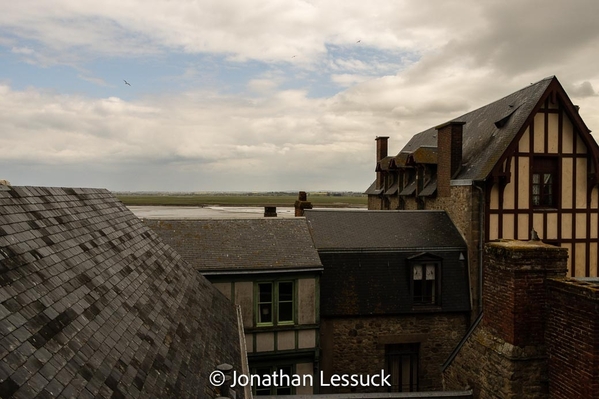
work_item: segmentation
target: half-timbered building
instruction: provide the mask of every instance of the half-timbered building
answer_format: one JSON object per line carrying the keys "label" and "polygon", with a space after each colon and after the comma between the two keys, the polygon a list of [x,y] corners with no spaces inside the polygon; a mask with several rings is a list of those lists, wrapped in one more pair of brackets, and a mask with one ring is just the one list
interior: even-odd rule
{"label": "half-timbered building", "polygon": [[598,276],[599,214],[598,186],[599,148],[575,106],[556,77],[549,77],[478,109],[415,135],[396,156],[387,156],[388,137],[377,137],[376,180],[367,191],[370,209],[445,209],[468,242],[474,309],[480,308],[482,249],[483,242],[500,239],[529,239],[533,229],[544,242],[569,249],[568,272],[570,276]]}

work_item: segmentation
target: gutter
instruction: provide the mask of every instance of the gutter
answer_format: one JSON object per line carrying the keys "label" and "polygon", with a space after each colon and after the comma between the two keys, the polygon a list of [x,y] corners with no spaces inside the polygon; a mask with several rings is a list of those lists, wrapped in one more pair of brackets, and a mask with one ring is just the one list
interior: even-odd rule
{"label": "gutter", "polygon": [[201,275],[206,276],[236,275],[270,274],[283,273],[310,273],[315,272],[324,271],[324,267],[320,266],[307,269],[306,268],[300,269],[282,269],[278,268],[249,270],[245,270],[241,268],[234,270],[213,270],[207,271],[199,269],[196,269]]}
{"label": "gutter", "polygon": [[[247,348],[243,322],[242,310],[240,305],[235,305],[237,319],[239,339],[239,343],[241,351],[241,373],[245,375],[250,375],[250,371],[247,354]],[[250,384],[247,384],[243,389],[244,397],[247,399],[252,399],[252,394]]]}
{"label": "gutter", "polygon": [[441,247],[439,246],[431,247],[411,247],[389,248],[382,247],[364,248],[325,248],[317,250],[320,253],[370,253],[377,252],[375,253],[383,252],[402,253],[425,252],[450,252],[463,251],[467,248],[467,245],[462,246]]}
{"label": "gutter", "polygon": [[481,321],[483,316],[482,310],[474,322],[469,329],[462,339],[454,349],[448,358],[441,367],[441,371],[445,373],[445,371],[453,361],[463,346],[473,333]]}
{"label": "gutter", "polygon": [[479,190],[480,194],[479,209],[479,242],[478,246],[479,270],[479,314],[482,314],[482,302],[483,280],[483,256],[484,234],[484,212],[485,208],[484,197],[484,192],[483,188],[473,183],[473,187]]}

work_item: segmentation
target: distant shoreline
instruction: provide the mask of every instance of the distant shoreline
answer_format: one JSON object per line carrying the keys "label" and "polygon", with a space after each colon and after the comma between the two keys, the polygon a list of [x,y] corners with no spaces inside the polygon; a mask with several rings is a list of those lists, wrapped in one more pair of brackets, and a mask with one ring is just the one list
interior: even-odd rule
{"label": "distant shoreline", "polygon": [[[297,194],[293,195],[287,193],[277,194],[266,193],[264,194],[234,194],[230,193],[224,194],[137,194],[115,193],[116,197],[127,206],[194,206],[198,207],[213,206],[256,207],[272,206],[279,207],[293,207],[297,198]],[[314,207],[335,208],[363,208],[367,207],[367,196],[363,194],[351,193],[348,195],[339,195],[337,194],[329,195],[319,194],[308,194],[308,199]]]}

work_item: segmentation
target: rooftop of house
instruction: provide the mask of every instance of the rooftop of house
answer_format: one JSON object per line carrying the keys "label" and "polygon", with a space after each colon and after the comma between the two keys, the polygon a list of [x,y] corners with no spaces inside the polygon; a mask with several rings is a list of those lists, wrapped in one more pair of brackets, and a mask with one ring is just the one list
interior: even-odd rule
{"label": "rooftop of house", "polygon": [[322,268],[319,256],[312,242],[305,219],[301,218],[290,219],[272,218],[258,219],[194,220],[145,220],[146,224],[160,235],[163,240],[174,248],[190,263],[198,270],[204,273],[229,271],[233,272],[254,271],[278,271],[304,269],[313,269],[318,270]]}
{"label": "rooftop of house", "polygon": [[[463,126],[463,149],[462,168],[456,179],[465,179],[480,180],[487,176],[507,147],[518,133],[554,78],[548,77],[494,102],[451,120],[451,122],[466,122]],[[434,126],[427,130],[417,134],[405,145],[401,152],[412,152],[423,146],[437,146],[437,131]]]}
{"label": "rooftop of house", "polygon": [[410,265],[425,262],[435,262],[442,268],[440,281],[443,298],[442,304],[434,309],[439,312],[466,312],[470,310],[468,280],[465,264],[466,244],[449,217],[444,211],[385,211],[311,210],[306,213],[313,239],[320,254],[324,267],[321,283],[321,316],[341,316],[415,314],[422,310],[413,306],[410,285],[412,273]]}
{"label": "rooftop of house", "polygon": [[[541,105],[543,99],[552,91],[561,93],[563,99],[568,97],[555,76],[550,76],[491,103],[446,122],[456,122],[463,123],[462,164],[457,176],[452,177],[457,180],[482,180],[487,177],[516,136],[520,133],[534,115],[533,111]],[[415,134],[396,156],[388,156],[381,160],[377,166],[377,170],[387,170],[391,165],[404,166],[411,156],[415,162],[426,163],[436,163],[436,154],[432,149],[437,147],[437,125],[422,132]],[[566,107],[570,115],[586,136],[590,132],[573,106],[568,99]],[[374,182],[367,191],[368,194],[377,194]],[[589,144],[593,145],[593,152],[597,152],[596,143],[589,139]]]}
{"label": "rooftop of house", "polygon": [[374,211],[352,210],[307,210],[305,214],[309,225],[316,248],[320,251],[331,250],[406,250],[413,251],[417,249],[426,250],[435,249],[458,248],[462,249],[466,247],[464,240],[445,211]]}
{"label": "rooftop of house", "polygon": [[115,397],[218,397],[208,380],[209,375],[218,364],[228,363],[239,367],[242,361],[236,309],[230,302],[135,216],[107,190],[0,186],[0,397]]}

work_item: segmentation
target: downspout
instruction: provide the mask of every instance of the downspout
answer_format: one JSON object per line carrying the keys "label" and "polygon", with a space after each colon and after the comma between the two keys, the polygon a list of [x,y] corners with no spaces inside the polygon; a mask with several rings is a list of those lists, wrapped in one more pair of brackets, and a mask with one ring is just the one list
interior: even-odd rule
{"label": "downspout", "polygon": [[479,207],[479,238],[478,249],[479,271],[479,314],[481,314],[483,309],[482,308],[483,297],[482,293],[483,289],[483,258],[484,232],[484,214],[485,208],[484,197],[484,192],[483,188],[479,186],[473,181],[473,186],[478,189],[480,194]]}

